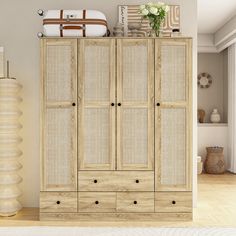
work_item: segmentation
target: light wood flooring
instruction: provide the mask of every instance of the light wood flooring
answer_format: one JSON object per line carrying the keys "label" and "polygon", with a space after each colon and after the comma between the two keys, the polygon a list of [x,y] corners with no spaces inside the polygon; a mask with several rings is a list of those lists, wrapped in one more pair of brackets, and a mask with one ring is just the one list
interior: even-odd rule
{"label": "light wood flooring", "polygon": [[198,177],[198,206],[194,210],[194,218],[192,222],[146,222],[142,223],[138,222],[115,222],[117,223],[109,222],[64,222],[40,222],[38,218],[38,208],[25,208],[15,216],[13,217],[4,218],[0,217],[0,226],[86,226],[109,226],[140,227],[148,226],[159,227],[159,226],[166,227],[203,227],[212,226],[223,227],[227,226],[236,227],[236,175],[228,173],[222,175],[211,175],[203,174]]}

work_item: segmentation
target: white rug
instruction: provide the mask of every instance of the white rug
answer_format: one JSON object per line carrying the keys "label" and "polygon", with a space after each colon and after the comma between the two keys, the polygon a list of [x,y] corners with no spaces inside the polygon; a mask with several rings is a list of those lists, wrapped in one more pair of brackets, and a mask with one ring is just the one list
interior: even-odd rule
{"label": "white rug", "polygon": [[0,227],[0,236],[236,236],[236,228],[152,228],[154,227],[146,228],[114,228],[107,228],[103,227],[99,228],[77,227]]}

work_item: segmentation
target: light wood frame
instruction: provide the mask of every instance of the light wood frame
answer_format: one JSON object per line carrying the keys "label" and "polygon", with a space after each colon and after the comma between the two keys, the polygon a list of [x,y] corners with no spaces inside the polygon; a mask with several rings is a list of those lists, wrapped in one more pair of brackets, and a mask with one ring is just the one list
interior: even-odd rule
{"label": "light wood frame", "polygon": [[[155,190],[148,190],[156,196],[152,199],[156,202],[155,212],[141,212],[143,213],[119,212],[106,213],[76,212],[75,210],[68,212],[63,211],[53,212],[40,212],[40,220],[85,221],[183,221],[192,219],[192,214],[191,209],[175,212],[157,212],[159,191],[169,196],[175,196],[175,192],[179,192],[181,199],[186,197],[183,194],[188,193],[188,201],[191,201],[192,177],[192,40],[189,38],[138,38],[83,38],[79,39],[75,38],[53,38],[41,39],[41,70],[42,76],[41,85],[40,128],[41,188],[42,194],[46,194],[50,198],[50,192],[67,193],[74,192],[77,199],[81,190],[77,188],[78,178],[78,166],[81,165],[80,173],[86,173],[90,169],[91,175],[95,173],[95,169],[101,176],[103,171],[106,172],[119,172],[127,172],[128,175],[130,171],[146,173],[155,168],[152,186],[155,186]],[[110,164],[101,166],[87,165],[83,164],[82,153],[83,149],[79,149],[84,137],[76,135],[83,125],[82,118],[84,106],[83,95],[83,72],[84,48],[86,43],[99,45],[104,44],[110,46],[110,89],[110,102],[99,104],[93,102],[88,106],[108,106],[112,102],[116,103],[121,102],[121,107],[111,107],[110,119],[113,130],[110,132],[112,149],[110,157]],[[139,43],[147,45],[149,61],[148,68],[149,77],[148,85],[149,89],[148,104],[139,103],[138,106],[148,108],[149,130],[153,130],[153,135],[151,135],[151,139],[155,145],[154,147],[149,143],[149,154],[148,165],[143,166],[137,165],[124,166],[122,162],[120,140],[121,135],[120,130],[122,119],[122,106],[132,106],[137,104],[127,103],[126,105],[122,100],[122,60],[122,45],[127,43],[134,44]],[[44,154],[44,135],[46,131],[44,121],[47,107],[58,107],[61,109],[70,109],[71,102],[75,102],[78,106],[73,107],[75,122],[73,139],[76,143],[73,150],[73,168],[71,172],[72,185],[68,186],[47,186],[44,175],[45,171],[50,171],[45,167]],[[181,107],[186,108],[186,119],[187,123],[186,128],[186,184],[182,186],[171,186],[161,185],[160,180],[161,163],[160,160],[160,142],[161,138],[160,129],[161,125],[160,121],[160,108],[176,108]],[[59,45],[70,45],[73,49],[72,61],[73,97],[72,101],[66,101],[46,103],[44,99],[45,95],[46,61],[46,44]],[[186,102],[161,102],[160,98],[161,80],[161,64],[160,45],[186,45]],[[130,192],[126,188],[127,180],[123,181],[124,187],[124,192]],[[133,193],[145,191],[141,186],[138,190],[134,189]],[[117,194],[118,190],[110,191],[108,192]],[[156,107],[157,102],[161,103],[161,107]],[[94,188],[86,191],[94,192]],[[120,181],[117,177],[113,182]]]}
{"label": "light wood frame", "polygon": [[[78,122],[79,126],[78,131],[78,160],[79,170],[115,170],[115,151],[116,139],[115,126],[116,122],[115,118],[116,112],[115,106],[111,106],[111,103],[115,103],[116,98],[115,97],[115,39],[80,39],[78,42],[79,47],[79,51],[78,56],[79,54],[78,76],[79,80],[78,85],[78,105],[79,103],[78,112]],[[109,163],[105,164],[91,164],[85,163],[84,156],[84,150],[83,146],[84,144],[83,139],[84,133],[83,135],[84,129],[83,125],[84,123],[84,107],[95,108],[93,107],[100,108],[109,108],[110,116],[110,131],[109,129],[110,137],[110,141],[109,147],[110,145],[109,156]],[[109,66],[110,70],[109,75],[110,73],[110,100],[107,102],[102,102],[98,101],[88,102],[85,103],[84,96],[84,67],[85,47],[90,45],[101,46],[108,46],[110,51],[109,56],[109,60],[110,64]]]}
{"label": "light wood frame", "polygon": [[[160,106],[156,106],[155,111],[155,168],[155,191],[192,191],[192,39],[155,39],[155,53],[156,57],[155,66],[155,104],[160,103]],[[161,132],[161,108],[184,108],[186,112],[186,162],[185,185],[162,185],[161,182]],[[186,88],[185,92],[186,96],[186,101],[174,102],[162,102],[161,99],[161,49],[160,51],[162,45],[179,45],[187,47],[185,51],[186,53]]]}
{"label": "light wood frame", "polygon": [[[141,38],[143,39],[118,39],[117,42],[117,102],[123,105],[117,108],[117,170],[153,170],[154,166],[154,49],[153,51],[154,45],[154,41],[151,39],[147,39]],[[123,149],[122,142],[122,123],[123,121],[122,116],[124,108],[147,108],[148,112],[148,143],[147,164],[124,164],[123,162],[122,153]],[[147,63],[148,67],[147,77],[148,81],[147,102],[142,102],[134,101],[136,102],[127,101],[123,101],[123,60],[122,62],[123,54],[123,46],[128,46],[139,45],[145,45],[147,48],[147,55],[148,59]]]}
{"label": "light wood frame", "polygon": [[[77,129],[77,110],[76,106],[72,106],[72,102],[76,102],[77,92],[77,39],[45,39],[41,41],[41,80],[40,113],[40,147],[40,163],[41,182],[40,189],[42,191],[77,191]],[[71,129],[74,133],[71,138],[73,143],[72,157],[71,162],[71,185],[48,185],[46,182],[46,175],[47,171],[49,171],[45,162],[45,135],[47,131],[45,119],[47,110],[51,108],[66,109],[73,109],[73,117]],[[47,78],[47,62],[46,58],[47,54],[47,45],[60,46],[70,46],[72,50],[71,59],[71,80],[72,86],[71,90],[73,94],[71,101],[63,101],[47,102],[45,94],[45,82]]]}

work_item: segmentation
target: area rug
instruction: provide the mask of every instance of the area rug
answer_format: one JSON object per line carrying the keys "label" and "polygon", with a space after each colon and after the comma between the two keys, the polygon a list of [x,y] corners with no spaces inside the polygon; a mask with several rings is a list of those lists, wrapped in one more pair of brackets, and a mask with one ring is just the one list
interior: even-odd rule
{"label": "area rug", "polygon": [[148,228],[123,228],[125,227],[117,228],[113,227],[111,228],[107,228],[103,227],[99,228],[93,227],[94,228],[82,227],[0,227],[0,236],[236,236],[236,228],[156,228],[152,227]]}

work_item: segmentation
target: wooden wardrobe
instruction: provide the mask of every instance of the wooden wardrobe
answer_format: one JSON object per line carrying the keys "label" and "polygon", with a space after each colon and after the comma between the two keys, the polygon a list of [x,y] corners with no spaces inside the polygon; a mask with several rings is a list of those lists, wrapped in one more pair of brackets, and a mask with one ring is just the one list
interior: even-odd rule
{"label": "wooden wardrobe", "polygon": [[192,220],[192,214],[192,92],[192,47],[190,38],[46,38],[41,40],[41,70],[42,74],[41,87],[41,175],[40,220],[87,221],[151,221]]}

